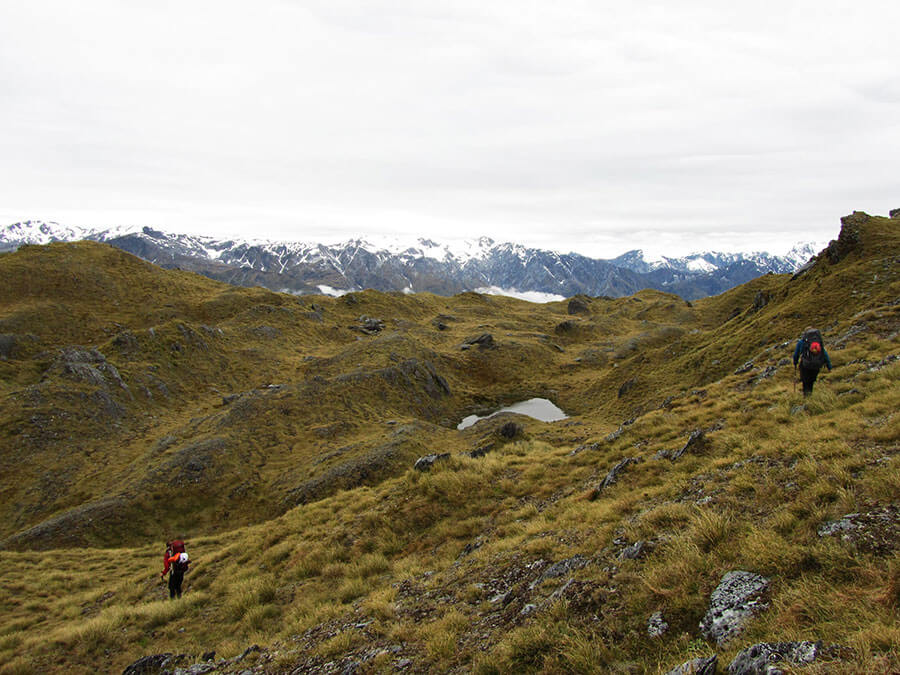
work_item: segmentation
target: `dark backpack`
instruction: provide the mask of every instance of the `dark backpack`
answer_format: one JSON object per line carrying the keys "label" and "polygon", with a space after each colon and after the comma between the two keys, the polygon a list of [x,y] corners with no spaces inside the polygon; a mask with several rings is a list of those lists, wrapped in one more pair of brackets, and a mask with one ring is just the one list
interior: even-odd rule
{"label": "dark backpack", "polygon": [[[824,343],[820,331],[816,329],[811,329],[804,332],[800,339],[803,341],[799,362],[801,367],[818,370],[825,364],[825,356]],[[819,349],[817,353],[810,350],[812,343],[818,343]]]}

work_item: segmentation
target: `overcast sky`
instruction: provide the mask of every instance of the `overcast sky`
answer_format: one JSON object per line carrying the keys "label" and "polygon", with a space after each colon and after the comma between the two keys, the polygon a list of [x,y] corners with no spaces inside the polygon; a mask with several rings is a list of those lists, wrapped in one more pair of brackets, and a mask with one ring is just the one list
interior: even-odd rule
{"label": "overcast sky", "polygon": [[639,246],[652,253],[683,253],[702,249],[785,251],[793,242],[834,238],[842,216],[856,209],[883,215],[900,203],[900,4],[878,0],[728,3],[708,1],[665,2],[432,0],[181,0],[1,0],[0,5],[0,226],[31,218],[76,225],[146,224],[177,232],[331,242],[358,236],[430,237],[439,241],[480,236],[606,258]]}

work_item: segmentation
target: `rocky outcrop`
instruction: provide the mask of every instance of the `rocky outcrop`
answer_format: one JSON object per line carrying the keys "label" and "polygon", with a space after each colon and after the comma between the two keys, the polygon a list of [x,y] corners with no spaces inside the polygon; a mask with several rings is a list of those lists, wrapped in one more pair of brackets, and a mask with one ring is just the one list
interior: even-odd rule
{"label": "rocky outcrop", "polygon": [[127,391],[127,387],[114,366],[108,362],[105,356],[96,349],[86,349],[79,347],[68,347],[60,350],[46,375],[59,374],[66,378],[100,387],[105,387],[111,383]]}
{"label": "rocky outcrop", "polygon": [[665,675],[715,675],[717,671],[717,654],[712,656],[693,659],[682,664],[668,671]]}
{"label": "rocky outcrop", "polygon": [[384,329],[385,323],[382,319],[373,318],[363,315],[358,318],[358,325],[352,326],[350,328],[368,335],[373,335],[379,333]]}
{"label": "rocky outcrop", "polygon": [[436,462],[449,459],[450,455],[449,453],[441,453],[437,454],[432,454],[421,457],[415,461],[413,468],[418,471],[423,472],[430,471]]}
{"label": "rocky outcrop", "polygon": [[769,587],[769,580],[759,575],[744,571],[731,571],[724,575],[720,583],[711,595],[709,607],[699,626],[702,633],[707,639],[714,640],[719,644],[724,644],[739,634],[749,619],[758,611],[767,607],[762,597]]}
{"label": "rocky outcrop", "polygon": [[580,296],[577,296],[570,299],[567,306],[567,311],[569,315],[584,314],[590,314],[590,308],[584,297]]}
{"label": "rocky outcrop", "polygon": [[625,471],[629,465],[638,463],[642,461],[639,457],[629,457],[621,460],[610,469],[604,479],[599,486],[595,487],[590,496],[591,499],[596,499],[602,491],[616,482]]}
{"label": "rocky outcrop", "polygon": [[784,671],[778,666],[800,666],[810,664],[818,658],[822,650],[822,642],[815,642],[804,641],[798,642],[762,643],[753,645],[739,652],[729,665],[728,670],[729,675],[781,675]]}
{"label": "rocky outcrop", "polygon": [[835,264],[847,257],[850,253],[860,250],[861,244],[860,227],[871,219],[868,214],[855,210],[852,214],[841,218],[841,230],[837,239],[830,242],[824,252],[825,256],[830,263]]}
{"label": "rocky outcrop", "polygon": [[482,334],[469,338],[463,342],[460,348],[463,350],[467,350],[474,346],[477,346],[481,349],[488,349],[496,346],[493,336],[489,333],[482,333]]}
{"label": "rocky outcrop", "polygon": [[701,429],[692,432],[684,446],[670,455],[671,460],[677,460],[687,452],[701,452],[705,450],[707,446],[707,440],[705,431]]}

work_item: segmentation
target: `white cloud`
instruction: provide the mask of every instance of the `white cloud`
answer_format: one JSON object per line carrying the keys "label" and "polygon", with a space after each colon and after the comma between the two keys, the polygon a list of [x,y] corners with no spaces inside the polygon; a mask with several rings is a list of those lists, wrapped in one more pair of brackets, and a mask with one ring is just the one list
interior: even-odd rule
{"label": "white cloud", "polygon": [[534,303],[546,303],[566,300],[565,296],[535,291],[519,291],[515,289],[505,289],[494,286],[489,287],[475,288],[475,292],[484,294],[506,296],[528,301]]}
{"label": "white cloud", "polygon": [[834,237],[840,216],[856,208],[882,214],[894,206],[900,157],[899,44],[891,39],[869,39],[900,20],[900,8],[885,3],[789,2],[734,6],[699,2],[647,5],[580,1],[536,2],[288,0],[119,3],[112,0],[11,0],[0,12],[0,223],[35,218],[85,225],[132,223],[200,233],[339,240],[354,236],[393,234],[447,240],[481,236],[594,255],[611,255],[636,247],[682,253],[700,248],[760,249],[760,238],[787,248],[793,241]]}

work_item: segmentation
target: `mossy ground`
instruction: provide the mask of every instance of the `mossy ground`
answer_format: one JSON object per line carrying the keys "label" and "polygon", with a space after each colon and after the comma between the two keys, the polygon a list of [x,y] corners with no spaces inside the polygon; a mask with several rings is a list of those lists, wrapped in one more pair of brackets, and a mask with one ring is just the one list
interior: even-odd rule
{"label": "mossy ground", "polygon": [[[256,289],[236,289],[182,272],[164,272],[108,247],[88,243],[34,247],[0,257],[0,334],[16,336],[15,353],[0,361],[1,536],[17,550],[0,551],[0,673],[117,671],[144,654],[167,652],[235,656],[254,643],[268,647],[255,665],[270,672],[338,668],[353,660],[369,672],[391,672],[402,658],[417,672],[656,672],[717,649],[697,632],[710,592],[729,569],[747,569],[772,578],[769,603],[737,641],[718,650],[721,664],[751,642],[817,639],[847,647],[841,662],[814,667],[832,672],[889,672],[900,668],[900,558],[894,541],[875,548],[817,534],[824,521],[898,504],[900,365],[884,358],[898,355],[900,243],[896,221],[874,218],[861,224],[854,249],[836,263],[823,258],[802,277],[768,276],[694,305],[648,290],[626,299],[588,298],[589,313],[568,315],[566,302],[541,305],[469,293],[451,298],[363,292],[340,298],[297,298]],[[572,416],[552,425],[517,417],[524,431],[511,441],[496,434],[501,418],[458,432],[454,424],[467,414],[532,396],[550,397]],[[789,359],[796,336],[808,323],[820,326],[836,369],[822,375],[811,399],[796,393]],[[184,534],[194,561],[183,600],[169,601],[159,573],[162,540]],[[85,381],[62,366],[58,350],[75,345],[99,350],[126,386]],[[114,495],[124,515],[82,523],[78,509]],[[673,461],[659,452],[679,449],[695,429],[705,429],[707,443]],[[428,452],[452,453],[426,474],[411,470],[412,460]],[[612,486],[596,491],[608,470],[625,457],[638,457]],[[659,639],[647,635],[647,619],[660,610],[671,628]],[[384,319],[385,329],[374,336],[358,330],[362,315]],[[466,338],[492,333],[496,347],[460,349]],[[553,562],[580,560],[564,577],[542,576]],[[647,541],[644,556],[622,559],[625,546]],[[53,536],[66,534],[73,548],[52,548]],[[483,458],[461,454],[491,445]]]}

